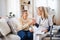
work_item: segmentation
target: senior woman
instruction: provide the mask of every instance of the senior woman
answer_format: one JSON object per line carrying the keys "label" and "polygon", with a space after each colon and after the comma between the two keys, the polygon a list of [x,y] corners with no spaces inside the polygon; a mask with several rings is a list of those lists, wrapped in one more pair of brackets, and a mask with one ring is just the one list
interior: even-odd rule
{"label": "senior woman", "polygon": [[32,30],[29,30],[29,29],[34,23],[34,21],[32,19],[28,18],[28,14],[27,10],[24,10],[22,13],[20,20],[19,18],[20,26],[18,28],[18,34],[21,38],[21,40],[33,40],[33,34]]}

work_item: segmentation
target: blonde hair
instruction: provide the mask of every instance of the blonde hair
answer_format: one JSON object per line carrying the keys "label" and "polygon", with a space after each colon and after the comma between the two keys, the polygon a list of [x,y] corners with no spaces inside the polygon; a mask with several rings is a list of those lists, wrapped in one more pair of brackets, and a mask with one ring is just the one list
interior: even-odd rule
{"label": "blonde hair", "polygon": [[43,7],[38,7],[38,10],[40,10],[40,8],[42,8],[43,14],[43,15],[45,19],[48,18],[48,13],[46,9],[46,8]]}

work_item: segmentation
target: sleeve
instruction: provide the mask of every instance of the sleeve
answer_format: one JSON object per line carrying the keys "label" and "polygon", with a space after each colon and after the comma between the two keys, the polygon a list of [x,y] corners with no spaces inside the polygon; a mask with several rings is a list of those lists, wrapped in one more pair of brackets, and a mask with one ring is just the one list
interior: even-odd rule
{"label": "sleeve", "polygon": [[29,25],[32,20],[33,19],[29,18],[27,23],[23,25],[22,23],[21,27],[22,25],[22,29],[24,29],[31,26],[32,25]]}
{"label": "sleeve", "polygon": [[17,31],[18,31],[22,30],[22,27],[20,26],[22,26],[20,22],[18,22],[17,27]]}
{"label": "sleeve", "polygon": [[29,27],[29,23],[25,23],[27,24],[22,25],[22,29],[24,29],[28,27]]}
{"label": "sleeve", "polygon": [[27,24],[23,25],[20,23],[18,27],[18,30],[22,30],[30,26]]}
{"label": "sleeve", "polygon": [[39,25],[37,22],[35,25],[38,29]]}

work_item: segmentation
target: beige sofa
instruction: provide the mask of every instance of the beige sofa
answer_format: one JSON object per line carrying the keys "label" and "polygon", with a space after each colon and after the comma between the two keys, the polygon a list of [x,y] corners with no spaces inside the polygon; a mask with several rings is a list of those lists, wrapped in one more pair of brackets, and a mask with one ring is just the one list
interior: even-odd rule
{"label": "beige sofa", "polygon": [[1,19],[0,20],[0,40],[20,40],[20,38],[17,34],[16,30],[13,28],[15,27],[13,23],[11,26],[11,20],[9,23],[9,20],[7,25],[7,21],[3,18]]}

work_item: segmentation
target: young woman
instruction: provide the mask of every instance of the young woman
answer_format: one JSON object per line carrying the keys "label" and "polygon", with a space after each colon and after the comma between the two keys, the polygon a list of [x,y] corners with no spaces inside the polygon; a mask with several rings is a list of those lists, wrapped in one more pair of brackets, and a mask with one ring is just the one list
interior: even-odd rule
{"label": "young woman", "polygon": [[28,15],[27,10],[24,10],[22,13],[21,18],[19,19],[20,23],[20,26],[18,28],[18,34],[21,38],[21,40],[33,40],[33,34],[32,30],[29,30],[30,26],[34,24],[35,23],[31,20],[33,19],[28,18]]}
{"label": "young woman", "polygon": [[[40,31],[45,33],[49,31],[49,26],[52,26],[53,25],[52,20],[52,19],[48,14],[45,8],[43,7],[38,7],[37,13],[38,11],[37,15],[36,22],[39,26],[38,28],[38,32],[40,29]],[[41,40],[43,39],[41,38],[45,36],[41,34],[40,39]]]}

